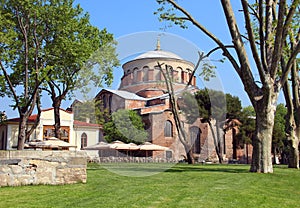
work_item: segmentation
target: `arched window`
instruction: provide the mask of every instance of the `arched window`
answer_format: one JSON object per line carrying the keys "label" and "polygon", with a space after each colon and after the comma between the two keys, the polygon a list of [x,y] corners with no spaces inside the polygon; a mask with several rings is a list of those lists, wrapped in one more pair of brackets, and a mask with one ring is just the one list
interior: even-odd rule
{"label": "arched window", "polygon": [[183,71],[181,67],[177,67],[176,71],[177,69],[177,77],[176,75],[177,82],[181,83],[182,81],[182,71]]}
{"label": "arched window", "polygon": [[173,137],[173,125],[171,121],[167,120],[165,123],[164,132],[164,136],[167,137]]}
{"label": "arched window", "polygon": [[82,133],[81,136],[81,149],[87,146],[87,134],[86,133]]}
{"label": "arched window", "polygon": [[161,75],[162,77],[160,70],[161,69],[157,66],[155,66],[154,69],[155,70],[154,74],[154,78],[156,81],[160,81],[161,79]]}
{"label": "arched window", "polygon": [[149,79],[148,70],[149,72],[149,67],[148,66],[144,66],[143,69],[143,81],[148,81]]}
{"label": "arched window", "polygon": [[137,77],[138,72],[138,68],[136,66],[133,70],[133,81],[135,84],[138,80],[138,75]]}
{"label": "arched window", "polygon": [[190,131],[190,140],[192,145],[193,145],[192,147],[193,153],[200,154],[201,150],[201,146],[200,139],[201,132],[200,128],[199,128],[195,126],[194,126],[192,127],[191,127],[189,131]]}

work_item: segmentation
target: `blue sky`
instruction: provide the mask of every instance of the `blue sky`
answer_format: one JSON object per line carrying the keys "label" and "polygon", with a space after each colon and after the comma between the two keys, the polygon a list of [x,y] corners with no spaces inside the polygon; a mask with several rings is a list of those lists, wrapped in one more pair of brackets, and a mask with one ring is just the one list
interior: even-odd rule
{"label": "blue sky", "polygon": [[[165,32],[177,35],[193,43],[203,52],[207,52],[216,47],[215,43],[205,36],[201,31],[188,23],[188,29],[182,29],[176,26],[162,30],[160,29],[166,27],[169,23],[163,22],[159,22],[157,16],[153,14],[159,6],[155,0],[148,0],[144,1],[138,0],[128,0],[124,1],[116,0],[105,1],[93,0],[76,0],[75,2],[80,4],[84,10],[90,13],[90,19],[92,24],[100,28],[100,29],[107,28],[108,32],[112,33],[116,39],[121,38],[127,35],[147,31]],[[226,27],[226,23],[221,6],[219,1],[215,0],[211,1],[195,0],[183,1],[181,0],[180,2],[191,12],[196,19],[227,44],[230,44],[229,32]],[[243,87],[239,79],[228,61],[224,63],[213,62],[217,67],[217,71],[222,82],[225,91],[241,98],[243,106],[251,105],[243,89]],[[240,19],[243,15],[237,11],[241,8],[240,7],[237,1],[233,1],[236,12],[237,18]],[[221,56],[220,52],[216,52],[211,58],[213,60],[219,60]],[[170,45],[163,47],[165,42],[161,41],[162,49],[166,50],[170,50]],[[121,70],[115,70],[115,78],[119,77]],[[153,49],[155,48],[155,38],[154,40]]]}
{"label": "blue sky", "polygon": [[[84,10],[90,14],[90,20],[92,24],[100,29],[106,28],[108,32],[112,33],[117,40],[119,40],[129,35],[138,33],[151,31],[157,33],[165,33],[177,36],[188,41],[200,50],[207,53],[217,45],[207,37],[198,29],[192,25],[188,24],[188,29],[182,29],[176,26],[163,30],[160,28],[165,28],[169,23],[158,21],[158,17],[153,14],[159,6],[155,0],[111,0],[107,1],[93,0],[75,0],[75,4],[79,3]],[[222,41],[226,44],[231,44],[229,34],[220,1],[214,0],[207,1],[201,0],[188,0],[190,1],[179,0],[178,2],[186,8],[201,24],[205,26]],[[229,62],[221,63],[213,61],[218,60],[222,57],[220,52],[215,52],[210,58],[216,67],[219,79],[222,83],[225,92],[239,97],[243,106],[249,106],[250,102],[244,90],[242,83]],[[242,13],[238,11],[241,7],[239,1],[232,1],[232,2],[238,22],[242,23],[243,19]],[[9,102],[6,98],[4,103],[8,117],[15,117],[19,115],[7,107]],[[176,46],[177,42],[168,45],[161,40],[161,45],[163,50],[172,50],[172,46]],[[122,74],[121,68],[115,70],[115,79],[114,83],[118,83],[119,79]],[[51,107],[51,101],[43,101],[43,108]],[[62,107],[64,108],[68,107],[72,101],[64,101]],[[153,50],[155,47],[156,39],[154,35],[153,42]],[[114,84],[111,88],[116,88],[118,84]],[[254,78],[259,76],[254,72]],[[240,30],[243,31],[242,24]]]}

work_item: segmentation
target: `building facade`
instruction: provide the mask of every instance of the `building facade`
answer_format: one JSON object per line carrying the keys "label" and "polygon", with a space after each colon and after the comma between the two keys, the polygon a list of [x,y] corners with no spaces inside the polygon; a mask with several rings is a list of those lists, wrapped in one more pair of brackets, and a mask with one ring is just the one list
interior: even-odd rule
{"label": "building facade", "polygon": [[[73,119],[73,113],[62,109],[60,110],[61,128],[61,140],[69,143],[73,146],[76,146],[76,151],[84,147],[97,143],[99,140],[100,131],[101,127],[98,125],[85,122],[78,121]],[[42,110],[40,117],[40,121],[38,125],[30,136],[29,141],[41,141],[46,140],[54,136],[54,113],[53,108]],[[5,123],[0,126],[0,150],[12,150],[17,148],[18,140],[18,130],[19,118],[15,118],[11,119],[8,119]],[[37,115],[31,115],[28,120],[28,129],[36,121]]]}
{"label": "building facade", "polygon": [[[196,83],[196,78],[192,75],[195,65],[190,62],[171,52],[160,50],[159,41],[156,50],[146,52],[127,62],[122,66],[123,72],[119,89],[115,90],[107,89],[103,89],[97,94],[96,99],[101,101],[105,109],[110,113],[116,112],[120,109],[128,109],[137,111],[145,124],[145,128],[148,132],[149,136],[146,140],[155,144],[171,148],[170,151],[163,152],[154,152],[152,157],[160,157],[171,158],[175,160],[182,160],[185,156],[185,150],[178,138],[177,131],[171,109],[167,87],[162,71],[166,65],[171,69],[169,72],[172,78],[172,82],[175,94],[179,97],[180,93],[187,90],[192,93],[198,90]],[[211,159],[216,159],[215,146],[207,123],[202,123],[199,118],[192,124],[183,123],[186,132],[189,140],[193,143],[193,147],[194,157],[200,161]],[[229,129],[224,137],[224,158],[232,159],[233,153],[232,142],[233,144],[232,129]],[[186,88],[188,82],[190,82],[189,88]]]}

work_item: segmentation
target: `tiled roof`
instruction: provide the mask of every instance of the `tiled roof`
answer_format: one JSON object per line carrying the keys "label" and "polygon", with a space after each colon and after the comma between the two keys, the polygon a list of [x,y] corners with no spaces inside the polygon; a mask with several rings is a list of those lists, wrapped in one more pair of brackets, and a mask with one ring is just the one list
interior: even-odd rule
{"label": "tiled roof", "polygon": [[125,99],[131,100],[135,100],[146,101],[147,99],[143,97],[139,96],[134,93],[128,92],[129,91],[118,90],[104,89],[107,91],[117,95],[120,97],[121,97]]}
{"label": "tiled roof", "polygon": [[[37,118],[37,114],[33,114],[35,115],[31,115],[28,119],[28,122],[31,123],[35,122]],[[10,123],[18,123],[20,120],[20,118],[14,118],[10,119],[6,119],[8,120],[5,122]]]}
{"label": "tiled roof", "polygon": [[[28,122],[31,123],[35,122],[37,118],[37,114],[35,114],[31,115],[28,119]],[[17,117],[17,118],[6,119],[8,120],[5,122],[14,123],[16,122],[16,123],[20,121],[20,118]],[[53,107],[51,108],[49,108],[41,110],[43,112],[49,111],[54,109]],[[72,112],[62,109],[59,109],[67,113],[72,114]]]}

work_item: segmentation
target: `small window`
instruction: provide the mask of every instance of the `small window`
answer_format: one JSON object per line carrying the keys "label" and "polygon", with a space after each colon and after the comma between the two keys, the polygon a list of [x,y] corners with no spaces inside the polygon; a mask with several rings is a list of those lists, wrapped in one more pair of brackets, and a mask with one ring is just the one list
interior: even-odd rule
{"label": "small window", "polygon": [[172,151],[168,151],[170,150],[166,151],[166,158],[168,159],[172,159]]}
{"label": "small window", "polygon": [[165,137],[173,137],[173,126],[171,121],[167,120],[165,123],[164,134]]}
{"label": "small window", "polygon": [[143,69],[143,81],[148,81],[149,79],[148,70],[149,72],[149,67],[148,66],[144,66]]}
{"label": "small window", "polygon": [[87,134],[86,133],[82,133],[81,138],[81,149],[87,146]]}

